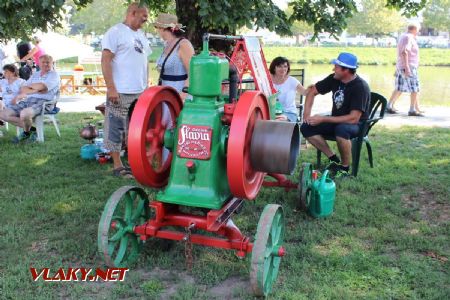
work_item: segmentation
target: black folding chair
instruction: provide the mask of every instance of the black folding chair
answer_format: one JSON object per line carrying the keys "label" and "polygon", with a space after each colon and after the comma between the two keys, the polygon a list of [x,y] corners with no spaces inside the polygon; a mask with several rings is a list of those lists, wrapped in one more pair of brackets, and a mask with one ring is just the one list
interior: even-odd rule
{"label": "black folding chair", "polygon": [[[352,139],[352,174],[355,178],[358,174],[360,155],[363,141],[365,143],[367,148],[368,156],[369,163],[371,168],[373,168],[373,161],[372,148],[369,139],[369,133],[372,127],[380,120],[384,117],[385,109],[386,111],[387,102],[386,98],[381,95],[377,93],[371,92],[371,101],[369,109],[369,115],[368,119],[361,123],[359,135]],[[321,158],[321,151],[317,150],[317,167],[320,168]],[[335,137],[325,136],[324,138],[327,140],[331,140],[335,141]]]}

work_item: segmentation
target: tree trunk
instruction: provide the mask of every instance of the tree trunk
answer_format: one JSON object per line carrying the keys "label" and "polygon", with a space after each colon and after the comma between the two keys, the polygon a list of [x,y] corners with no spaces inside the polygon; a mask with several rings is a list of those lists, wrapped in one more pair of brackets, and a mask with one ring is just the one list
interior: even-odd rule
{"label": "tree trunk", "polygon": [[[186,26],[186,38],[188,38],[193,45],[196,50],[197,51],[201,50],[202,44],[202,40],[204,33],[213,33],[227,35],[233,35],[236,33],[230,31],[229,28],[220,28],[208,29],[202,26],[201,18],[198,14],[198,11],[195,6],[196,0],[176,0],[176,13],[178,17],[180,23]],[[223,51],[229,54],[230,48],[230,42],[227,42],[215,40],[209,42],[210,49],[217,51]]]}

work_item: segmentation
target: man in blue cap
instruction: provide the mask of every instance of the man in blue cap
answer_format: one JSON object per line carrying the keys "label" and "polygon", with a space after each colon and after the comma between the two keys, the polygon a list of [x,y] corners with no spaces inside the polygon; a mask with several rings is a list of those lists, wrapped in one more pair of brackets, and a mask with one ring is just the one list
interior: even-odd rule
{"label": "man in blue cap", "polygon": [[[334,65],[333,74],[331,74],[311,87],[306,97],[303,121],[301,131],[304,137],[316,148],[322,152],[329,158],[330,162],[328,168],[337,177],[349,175],[349,169],[351,153],[351,139],[357,136],[359,129],[359,123],[368,118],[368,114],[370,99],[370,90],[367,83],[356,74],[356,70],[358,66],[356,56],[350,53],[340,53],[337,59],[330,61]],[[327,116],[317,115],[311,116],[311,111],[316,94],[325,94],[332,91],[332,96],[333,104],[331,116]],[[324,137],[335,137],[341,159],[332,151]]]}

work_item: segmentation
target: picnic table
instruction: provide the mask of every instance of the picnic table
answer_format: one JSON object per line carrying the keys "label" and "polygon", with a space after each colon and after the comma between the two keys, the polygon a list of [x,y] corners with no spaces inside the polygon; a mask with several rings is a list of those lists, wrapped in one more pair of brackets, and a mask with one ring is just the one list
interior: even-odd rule
{"label": "picnic table", "polygon": [[63,95],[83,94],[98,95],[106,94],[106,86],[104,78],[100,72],[83,72],[81,76],[82,76],[82,81],[75,72],[59,72],[61,80],[61,85],[60,90]]}

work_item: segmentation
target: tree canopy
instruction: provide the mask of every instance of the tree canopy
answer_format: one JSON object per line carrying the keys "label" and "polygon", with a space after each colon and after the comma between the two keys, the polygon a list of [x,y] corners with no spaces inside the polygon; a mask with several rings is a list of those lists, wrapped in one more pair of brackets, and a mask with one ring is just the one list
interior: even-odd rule
{"label": "tree canopy", "polygon": [[377,37],[391,33],[399,30],[404,21],[399,12],[394,10],[388,9],[385,5],[384,0],[361,0],[361,9],[348,20],[348,33],[353,34],[365,34],[373,37]]}
{"label": "tree canopy", "polygon": [[[73,11],[70,23],[76,27],[78,27],[82,33],[88,34],[92,32],[101,33],[106,32],[108,28],[117,23],[123,21],[124,17],[125,5],[123,0],[95,0],[93,3],[77,11],[75,6],[73,6]],[[100,12],[109,12],[107,13],[98,13]]]}
{"label": "tree canopy", "polygon": [[[213,31],[221,33],[233,34],[240,26],[267,28],[283,35],[292,34],[290,24],[296,20],[301,20],[313,26],[315,35],[321,32],[328,32],[333,35],[339,34],[347,25],[347,21],[356,11],[356,5],[354,0],[292,0],[289,5],[293,8],[293,15],[288,19],[285,13],[274,4],[272,0],[181,0],[140,0],[155,12],[167,11],[174,2],[177,14],[181,22],[187,26],[187,36],[193,40],[194,45],[199,44],[199,38],[205,31]],[[65,0],[1,0],[0,5],[0,40],[6,40],[30,36],[36,30],[46,31],[51,28],[61,27],[63,16]],[[386,0],[386,6],[400,10],[406,16],[416,14],[426,4],[426,0]],[[85,7],[94,0],[72,0],[77,8]],[[108,15],[108,11],[99,11],[99,15]],[[131,1],[123,0],[124,4]]]}
{"label": "tree canopy", "polygon": [[430,0],[427,5],[423,13],[424,23],[425,26],[430,27],[437,30],[446,31],[450,31],[450,0]]}

